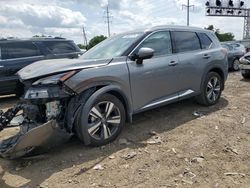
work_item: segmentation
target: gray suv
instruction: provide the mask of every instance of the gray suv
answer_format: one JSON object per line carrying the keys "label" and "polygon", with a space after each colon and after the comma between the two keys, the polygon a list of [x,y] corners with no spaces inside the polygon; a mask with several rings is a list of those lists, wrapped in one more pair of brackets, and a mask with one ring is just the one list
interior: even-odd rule
{"label": "gray suv", "polygon": [[[24,130],[15,143],[5,149],[0,149],[7,156],[18,152],[24,154],[19,150],[29,151],[28,149],[41,145],[55,135],[55,131],[67,134],[75,133],[86,145],[98,146],[106,144],[114,140],[119,134],[124,126],[125,122],[132,122],[132,116],[137,113],[171,103],[191,97],[195,97],[200,104],[208,106],[216,104],[221,96],[228,72],[227,52],[221,46],[213,32],[197,28],[170,26],[162,26],[144,30],[134,31],[116,35],[106,40],[90,50],[78,59],[45,60],[30,65],[18,72],[21,82],[27,87],[23,97],[23,103],[11,111],[16,112],[22,108],[24,112],[24,121],[20,123]],[[32,122],[32,126],[27,127],[27,122]],[[2,123],[2,127],[9,125]]]}

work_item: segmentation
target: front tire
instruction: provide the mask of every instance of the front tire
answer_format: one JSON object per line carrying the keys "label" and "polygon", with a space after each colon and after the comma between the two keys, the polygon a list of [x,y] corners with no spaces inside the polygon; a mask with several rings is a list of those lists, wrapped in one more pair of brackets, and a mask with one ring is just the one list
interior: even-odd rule
{"label": "front tire", "polygon": [[76,125],[76,129],[78,138],[87,145],[96,146],[101,146],[111,142],[117,138],[125,124],[126,115],[125,114],[125,110],[123,105],[121,101],[113,95],[107,94],[103,94],[95,99],[90,106],[84,105],[83,109],[79,112]]}
{"label": "front tire", "polygon": [[197,98],[197,102],[202,105],[209,106],[213,105],[217,103],[221,96],[223,85],[221,76],[218,73],[214,72],[209,72],[207,75],[205,80],[202,86],[202,90],[200,95]]}

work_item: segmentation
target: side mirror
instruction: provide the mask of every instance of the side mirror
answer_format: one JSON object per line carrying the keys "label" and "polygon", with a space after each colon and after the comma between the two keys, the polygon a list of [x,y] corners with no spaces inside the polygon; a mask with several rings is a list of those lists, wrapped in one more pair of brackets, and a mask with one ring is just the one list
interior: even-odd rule
{"label": "side mirror", "polygon": [[143,62],[143,60],[152,58],[154,54],[154,50],[151,48],[141,48],[138,53],[139,54],[136,54],[130,59],[135,60],[136,60],[137,65],[138,64],[142,64]]}

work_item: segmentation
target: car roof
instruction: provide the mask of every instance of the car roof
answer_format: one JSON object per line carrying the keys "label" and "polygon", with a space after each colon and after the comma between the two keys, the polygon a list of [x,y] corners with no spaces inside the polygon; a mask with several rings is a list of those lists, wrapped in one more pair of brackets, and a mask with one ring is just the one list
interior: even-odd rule
{"label": "car roof", "polygon": [[37,42],[52,41],[71,41],[73,40],[64,39],[66,38],[54,37],[56,38],[48,37],[49,38],[43,37],[36,37],[32,38],[25,39],[19,38],[10,38],[4,39],[6,38],[0,39],[0,43],[6,43],[21,42]]}
{"label": "car roof", "polygon": [[188,31],[205,32],[212,32],[213,34],[213,31],[203,29],[203,28],[187,26],[173,25],[159,25],[161,26],[156,26],[148,28],[141,28],[127,32],[121,34],[130,34],[135,33],[142,32],[144,33],[157,31],[162,30],[171,30]]}

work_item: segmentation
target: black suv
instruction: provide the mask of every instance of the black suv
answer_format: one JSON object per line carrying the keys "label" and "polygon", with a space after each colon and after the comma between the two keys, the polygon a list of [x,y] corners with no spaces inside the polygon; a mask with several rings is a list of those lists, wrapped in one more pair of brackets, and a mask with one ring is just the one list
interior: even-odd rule
{"label": "black suv", "polygon": [[28,40],[16,39],[0,39],[0,95],[7,94],[15,94],[19,95],[22,91],[22,87],[18,79],[16,72],[28,65],[34,62],[41,60],[49,59],[66,58],[76,58],[83,53],[73,41],[62,38],[33,38]]}

